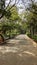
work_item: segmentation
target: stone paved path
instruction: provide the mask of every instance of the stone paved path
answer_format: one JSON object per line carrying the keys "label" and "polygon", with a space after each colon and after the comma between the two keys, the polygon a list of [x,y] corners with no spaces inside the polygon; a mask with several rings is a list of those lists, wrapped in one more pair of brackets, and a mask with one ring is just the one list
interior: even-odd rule
{"label": "stone paved path", "polygon": [[0,65],[37,65],[37,44],[31,39],[26,35],[17,35],[19,36],[15,37],[15,39],[11,39],[6,42],[8,43],[4,45],[0,45]]}

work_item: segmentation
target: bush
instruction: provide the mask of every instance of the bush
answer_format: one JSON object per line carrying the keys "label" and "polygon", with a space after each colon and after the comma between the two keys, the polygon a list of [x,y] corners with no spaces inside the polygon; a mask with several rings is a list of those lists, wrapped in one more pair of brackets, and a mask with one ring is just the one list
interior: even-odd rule
{"label": "bush", "polygon": [[37,42],[37,35],[34,35],[33,38],[33,40]]}
{"label": "bush", "polygon": [[36,42],[37,42],[37,35],[31,36],[31,34],[26,34],[31,38]]}
{"label": "bush", "polygon": [[32,38],[31,34],[29,34],[31,33],[27,34],[30,38]]}

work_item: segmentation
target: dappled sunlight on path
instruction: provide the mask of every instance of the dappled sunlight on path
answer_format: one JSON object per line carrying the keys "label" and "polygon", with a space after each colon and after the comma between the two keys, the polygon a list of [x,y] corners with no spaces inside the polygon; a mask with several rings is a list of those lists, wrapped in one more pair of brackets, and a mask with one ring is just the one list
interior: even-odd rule
{"label": "dappled sunlight on path", "polygon": [[[0,46],[0,64],[2,65],[13,65],[11,64],[16,65],[37,65],[37,44],[26,35],[20,35],[18,36],[14,39],[9,39],[7,42],[7,44],[3,45]],[[3,63],[4,61],[4,64]]]}

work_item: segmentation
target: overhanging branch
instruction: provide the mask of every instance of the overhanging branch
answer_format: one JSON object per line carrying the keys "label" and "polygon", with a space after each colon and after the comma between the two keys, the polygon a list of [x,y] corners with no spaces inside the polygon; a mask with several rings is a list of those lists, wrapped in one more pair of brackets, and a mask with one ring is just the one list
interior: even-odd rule
{"label": "overhanging branch", "polygon": [[7,9],[11,2],[11,0],[10,0],[6,8],[4,9]]}

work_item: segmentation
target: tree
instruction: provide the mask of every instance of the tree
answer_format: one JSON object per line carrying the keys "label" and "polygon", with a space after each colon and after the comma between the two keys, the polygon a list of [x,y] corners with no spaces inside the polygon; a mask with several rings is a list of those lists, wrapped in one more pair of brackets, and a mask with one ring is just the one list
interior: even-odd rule
{"label": "tree", "polygon": [[31,6],[32,7],[28,9],[29,13],[27,17],[28,23],[27,23],[30,30],[30,33],[32,36],[37,33],[37,7],[36,3],[33,2]]}
{"label": "tree", "polygon": [[[11,0],[9,0],[9,2],[7,6],[5,6],[6,5],[5,2],[6,0],[0,0],[0,20],[3,16],[8,16],[9,17],[12,14],[10,13],[10,9],[15,6],[15,3],[11,6],[10,9],[8,9],[9,6],[11,2]],[[16,2],[16,1],[15,1]]]}

